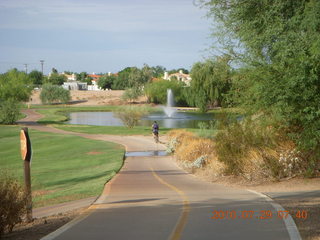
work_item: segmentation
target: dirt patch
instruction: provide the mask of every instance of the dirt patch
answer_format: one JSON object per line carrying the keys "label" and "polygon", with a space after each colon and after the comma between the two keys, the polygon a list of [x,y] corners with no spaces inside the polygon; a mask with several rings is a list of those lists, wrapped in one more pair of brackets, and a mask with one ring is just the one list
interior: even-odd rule
{"label": "dirt patch", "polygon": [[22,223],[14,227],[13,232],[3,235],[1,239],[12,240],[38,240],[54,231],[73,219],[83,213],[87,208],[83,208],[74,211],[66,212],[66,213],[53,216],[35,219],[30,223]]}
{"label": "dirt patch", "polygon": [[[71,104],[79,106],[83,105],[87,106],[104,105],[122,105],[127,103],[123,101],[120,99],[124,92],[124,90],[120,90],[98,91],[86,91],[72,90],[70,91],[71,97]],[[29,104],[41,104],[40,95],[41,90],[34,90],[30,99]],[[142,103],[146,102],[146,97],[142,96],[144,97],[140,97],[137,101],[138,103]]]}

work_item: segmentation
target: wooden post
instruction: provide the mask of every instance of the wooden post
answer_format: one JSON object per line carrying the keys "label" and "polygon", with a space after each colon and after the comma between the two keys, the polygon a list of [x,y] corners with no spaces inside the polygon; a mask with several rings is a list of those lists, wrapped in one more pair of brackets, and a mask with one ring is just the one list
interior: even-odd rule
{"label": "wooden post", "polygon": [[32,154],[31,147],[31,142],[28,133],[28,128],[22,128],[20,133],[21,153],[22,158],[24,161],[24,173],[25,187],[25,191],[27,196],[27,200],[26,207],[27,213],[26,218],[27,222],[31,222],[33,217],[32,216],[32,203],[31,182],[31,175],[30,166]]}

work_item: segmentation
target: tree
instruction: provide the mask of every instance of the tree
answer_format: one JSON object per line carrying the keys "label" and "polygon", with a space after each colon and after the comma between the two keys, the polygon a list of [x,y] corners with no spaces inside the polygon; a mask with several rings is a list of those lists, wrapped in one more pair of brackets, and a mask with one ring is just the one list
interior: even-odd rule
{"label": "tree", "polygon": [[130,88],[126,89],[121,98],[125,101],[129,101],[131,102],[139,98],[143,93],[140,87],[133,87],[135,88]]}
{"label": "tree", "polygon": [[114,82],[116,81],[117,77],[113,75],[110,75],[106,74],[101,77],[100,78],[98,82],[98,86],[103,89],[105,90],[106,89],[111,89]]}
{"label": "tree", "polygon": [[132,68],[128,76],[128,84],[130,88],[135,87],[137,88],[138,87],[142,86],[147,83],[152,79],[152,69],[147,65],[145,63],[142,69],[139,69],[135,67]]}
{"label": "tree", "polygon": [[128,67],[119,72],[117,78],[115,78],[112,84],[112,89],[123,89],[136,87],[140,87],[142,86],[151,80],[152,76],[152,69],[147,65],[145,63],[142,69],[140,69],[136,67]]}
{"label": "tree", "polygon": [[[223,40],[237,39],[229,42],[225,46],[233,56],[242,61],[242,65],[249,70],[245,71],[245,77],[240,79],[242,86],[247,86],[241,94],[241,104],[253,112],[259,112],[268,115],[276,116],[281,128],[286,130],[288,134],[300,148],[307,152],[305,157],[309,160],[310,172],[314,172],[315,167],[320,158],[320,92],[319,88],[320,82],[320,4],[319,0],[267,1],[258,1],[252,0],[242,1],[213,0],[209,1],[201,1],[203,6],[209,8],[209,14],[219,21],[224,30]],[[241,50],[234,44],[241,45]]]}
{"label": "tree", "polygon": [[66,80],[67,82],[67,77],[65,75],[61,75],[57,73],[52,73],[46,81],[46,83],[49,83],[55,85],[62,85]]}
{"label": "tree", "polygon": [[178,68],[180,69],[173,69],[169,71],[168,70],[168,74],[171,74],[179,72],[181,69],[182,73],[187,74],[189,74],[189,71],[187,69],[183,68]]}
{"label": "tree", "polygon": [[60,86],[53,85],[49,84],[44,84],[46,85],[43,85],[40,95],[40,98],[43,104],[62,103],[66,103],[71,100],[70,91],[65,89],[64,89]]}
{"label": "tree", "polygon": [[191,75],[192,79],[189,93],[188,102],[190,105],[194,105],[200,108],[203,112],[207,111],[208,107],[222,106],[220,105],[225,101],[224,95],[228,93],[231,85],[231,68],[229,65],[229,59],[228,55],[223,57],[220,57],[215,60],[207,60],[204,62],[199,62],[194,64],[191,71]]}
{"label": "tree", "polygon": [[34,85],[42,85],[43,81],[43,76],[42,72],[35,70],[34,70],[30,72],[29,75],[29,76],[32,81]]}
{"label": "tree", "polygon": [[31,81],[29,77],[25,72],[21,72],[15,69],[11,70],[4,74],[0,74],[0,100],[2,101],[11,99],[16,101],[19,102],[24,101],[28,101],[32,90]]}
{"label": "tree", "polygon": [[92,85],[92,78],[88,76],[88,73],[86,72],[82,72],[80,73],[75,73],[76,77],[76,80],[82,82],[86,82],[88,86],[89,85]]}
{"label": "tree", "polygon": [[156,78],[159,78],[164,76],[164,72],[166,71],[166,68],[162,66],[156,65],[158,66],[152,67],[151,68],[152,72],[152,76]]}
{"label": "tree", "polygon": [[186,105],[186,101],[184,93],[185,85],[183,82],[172,80],[171,81],[162,79],[156,82],[154,82],[146,84],[144,90],[149,102],[164,104],[166,104],[167,100],[167,89],[172,89],[174,96],[175,103],[180,106]]}
{"label": "tree", "polygon": [[128,67],[122,70],[118,73],[118,77],[115,79],[114,80],[112,84],[112,89],[118,90],[122,90],[128,87],[128,79],[129,75],[132,70],[132,67]]}
{"label": "tree", "polygon": [[137,124],[141,119],[141,117],[147,114],[148,114],[149,110],[148,108],[141,106],[121,106],[123,107],[119,107],[115,112],[115,116],[121,119],[124,125],[129,128],[132,128],[137,125]]}
{"label": "tree", "polygon": [[32,82],[29,77],[25,72],[20,72],[15,69],[13,69],[4,74],[0,74],[0,123],[7,124],[11,124],[15,122],[19,118],[19,114],[20,102],[24,101],[28,101],[30,97],[32,89]]}

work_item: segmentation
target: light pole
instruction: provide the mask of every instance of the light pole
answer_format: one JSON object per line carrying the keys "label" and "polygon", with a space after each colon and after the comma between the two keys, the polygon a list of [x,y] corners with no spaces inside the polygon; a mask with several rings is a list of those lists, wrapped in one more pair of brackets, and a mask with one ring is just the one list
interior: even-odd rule
{"label": "light pole", "polygon": [[24,64],[25,68],[25,71],[27,75],[28,73],[28,64]]}
{"label": "light pole", "polygon": [[44,60],[40,60],[41,66],[42,74],[43,76],[43,68]]}

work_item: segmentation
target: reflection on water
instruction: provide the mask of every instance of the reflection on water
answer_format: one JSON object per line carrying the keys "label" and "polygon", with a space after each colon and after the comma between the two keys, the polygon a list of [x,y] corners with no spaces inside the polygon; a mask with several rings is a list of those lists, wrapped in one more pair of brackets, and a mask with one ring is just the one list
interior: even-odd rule
{"label": "reflection on water", "polygon": [[[177,112],[170,118],[166,116],[163,112],[154,112],[142,118],[138,125],[143,126],[151,126],[154,121],[158,122],[161,128],[198,128],[198,122],[208,122],[214,119],[214,114],[210,113],[206,113],[182,112]],[[107,126],[123,126],[122,121],[114,116],[113,112],[75,112],[70,114],[70,121],[67,123],[74,124],[90,125]]]}
{"label": "reflection on water", "polygon": [[166,151],[142,151],[140,152],[126,152],[125,155],[127,157],[133,157],[150,156],[164,156],[168,155]]}

